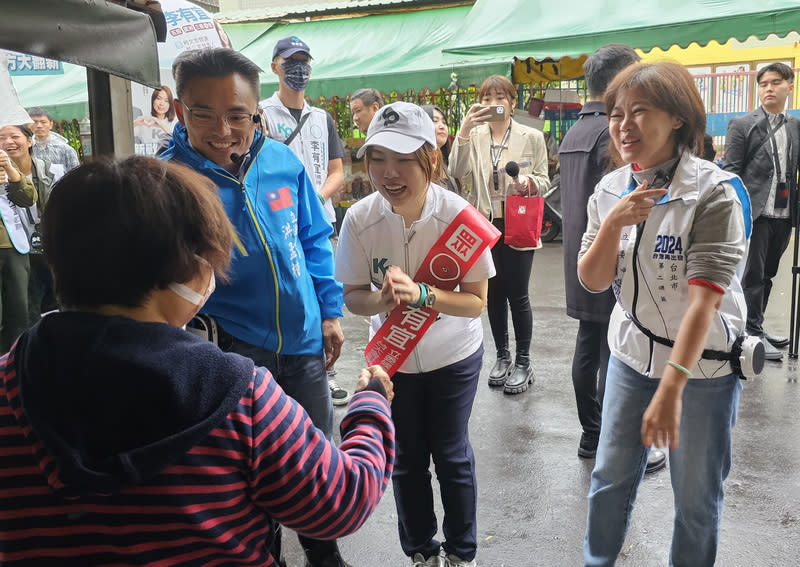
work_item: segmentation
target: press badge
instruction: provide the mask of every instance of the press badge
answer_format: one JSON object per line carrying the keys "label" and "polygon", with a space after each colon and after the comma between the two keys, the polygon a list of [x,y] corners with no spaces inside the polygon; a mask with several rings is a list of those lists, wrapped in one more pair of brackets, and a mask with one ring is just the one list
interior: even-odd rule
{"label": "press badge", "polygon": [[503,196],[498,192],[492,192],[491,199],[490,197],[491,202],[492,218],[504,218],[503,209]]}

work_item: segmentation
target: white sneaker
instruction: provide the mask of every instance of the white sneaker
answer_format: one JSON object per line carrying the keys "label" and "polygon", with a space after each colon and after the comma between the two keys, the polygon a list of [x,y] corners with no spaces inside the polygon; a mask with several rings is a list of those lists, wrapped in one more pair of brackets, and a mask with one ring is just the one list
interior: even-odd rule
{"label": "white sneaker", "polygon": [[444,558],[439,554],[432,556],[428,558],[424,558],[422,554],[417,553],[413,556],[412,561],[412,567],[446,567],[446,563]]}
{"label": "white sneaker", "polygon": [[445,567],[476,567],[476,560],[467,561],[462,559],[454,555],[450,554],[445,557]]}
{"label": "white sneaker", "polygon": [[336,380],[329,378],[328,380],[329,384],[329,388],[331,393],[331,398],[333,405],[340,406],[347,405],[351,397],[350,393],[345,390],[339,386]]}

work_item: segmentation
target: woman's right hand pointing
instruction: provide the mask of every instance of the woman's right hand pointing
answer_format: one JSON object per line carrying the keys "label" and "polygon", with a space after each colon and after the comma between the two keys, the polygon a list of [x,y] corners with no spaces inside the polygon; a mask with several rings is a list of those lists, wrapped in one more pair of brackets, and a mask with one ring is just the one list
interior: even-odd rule
{"label": "woman's right hand pointing", "polygon": [[641,186],[623,197],[620,200],[610,212],[604,222],[610,223],[619,228],[639,224],[647,219],[653,207],[658,199],[667,193],[667,189],[663,188],[653,189],[647,189],[648,182],[644,181]]}

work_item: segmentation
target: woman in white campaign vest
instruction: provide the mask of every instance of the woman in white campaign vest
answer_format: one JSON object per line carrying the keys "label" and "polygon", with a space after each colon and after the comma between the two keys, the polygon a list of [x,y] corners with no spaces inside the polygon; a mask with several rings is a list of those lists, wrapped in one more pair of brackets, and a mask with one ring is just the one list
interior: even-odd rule
{"label": "woman in white campaign vest", "polygon": [[32,245],[28,256],[30,267],[28,290],[28,302],[29,322],[31,326],[40,320],[42,314],[59,308],[53,290],[52,276],[42,254],[40,221],[50,193],[54,176],[50,170],[51,166],[50,161],[33,157],[34,132],[26,125],[6,126],[0,129],[1,148],[7,153],[22,175],[31,181],[36,189],[36,203],[34,207],[17,209],[29,242],[38,242],[38,246]]}
{"label": "woman in white campaign vest", "polygon": [[[344,301],[352,313],[372,316],[372,337],[396,306],[433,307],[440,314],[394,376],[395,394],[392,411],[396,429],[396,458],[393,479],[402,549],[415,566],[474,566],[477,546],[475,461],[468,434],[468,423],[476,391],[483,356],[481,314],[485,305],[489,278],[495,273],[489,249],[484,250],[453,292],[439,289],[412,280],[429,251],[459,213],[469,206],[463,198],[431,182],[437,153],[434,123],[419,106],[401,101],[382,107],[372,119],[359,158],[366,152],[367,170],[377,191],[350,207],[343,223],[336,260],[335,277],[344,284]],[[444,543],[436,539],[437,526],[429,468],[431,457],[435,464],[444,510]]]}
{"label": "woman in white campaign vest", "polygon": [[715,563],[723,498],[723,483],[731,465],[731,435],[742,385],[726,358],[738,336],[743,333],[746,310],[740,284],[751,223],[749,198],[740,179],[693,155],[702,149],[706,117],[703,104],[689,72],[676,63],[636,64],[619,73],[607,90],[605,99],[613,145],[611,153],[618,163],[628,164],[602,178],[588,204],[588,221],[579,256],[578,275],[589,292],[612,288],[617,299],[608,332],[612,357],[608,370],[599,444],[590,489],[584,556],[586,566],[613,565],[622,546],[639,482],[643,478],[649,446],[669,447],[670,473],[674,492],[675,516],[670,565],[701,567]]}
{"label": "woman in white campaign vest", "polygon": [[[0,302],[0,352],[6,353],[21,333],[27,328],[28,318],[28,289],[29,267],[28,254],[30,247],[19,213],[21,208],[33,206],[36,201],[36,191],[33,183],[24,176],[16,169],[7,153],[0,148],[0,217],[2,221],[0,228]],[[0,146],[13,145],[9,140],[0,137]]]}

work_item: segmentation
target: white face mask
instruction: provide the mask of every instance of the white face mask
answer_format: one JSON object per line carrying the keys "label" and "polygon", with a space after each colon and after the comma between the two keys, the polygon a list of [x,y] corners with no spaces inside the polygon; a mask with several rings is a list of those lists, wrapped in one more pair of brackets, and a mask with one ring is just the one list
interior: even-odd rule
{"label": "white face mask", "polygon": [[[204,305],[215,289],[215,275],[213,269],[212,271],[208,286],[205,294],[201,294],[183,284],[174,282],[169,284],[167,287],[177,295],[196,306],[198,310]],[[209,263],[202,257],[195,255],[196,260],[206,266],[211,267]]]}

